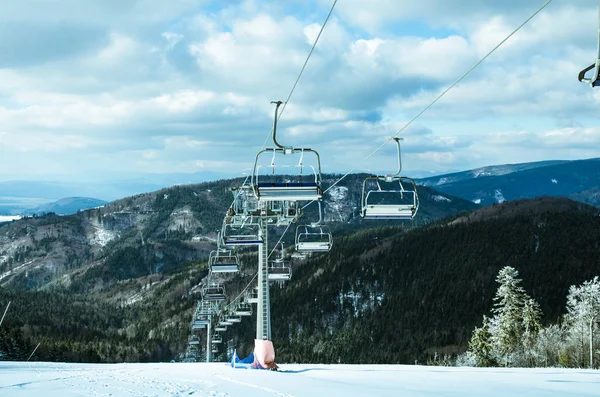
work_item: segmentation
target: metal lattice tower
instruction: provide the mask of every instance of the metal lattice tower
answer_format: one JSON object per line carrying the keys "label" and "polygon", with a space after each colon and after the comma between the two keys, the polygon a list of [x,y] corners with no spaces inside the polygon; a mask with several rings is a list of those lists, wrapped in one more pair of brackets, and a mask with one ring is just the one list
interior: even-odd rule
{"label": "metal lattice tower", "polygon": [[269,255],[268,251],[267,224],[268,223],[266,218],[262,216],[261,225],[262,242],[259,246],[258,275],[258,289],[257,318],[256,339],[261,340],[271,340],[270,302],[268,272],[268,259]]}

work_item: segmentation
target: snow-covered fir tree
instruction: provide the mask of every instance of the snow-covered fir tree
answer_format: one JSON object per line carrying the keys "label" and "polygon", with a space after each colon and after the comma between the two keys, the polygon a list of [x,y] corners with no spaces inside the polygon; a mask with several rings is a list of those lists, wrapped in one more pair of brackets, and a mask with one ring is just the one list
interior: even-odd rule
{"label": "snow-covered fir tree", "polygon": [[[530,297],[520,285],[521,281],[517,270],[511,266],[506,266],[499,271],[496,281],[500,284],[494,298],[495,303],[492,312],[493,316],[488,319],[484,316],[484,327],[475,329],[470,345],[470,350],[477,358],[480,365],[492,365],[496,363],[502,365],[535,365],[534,347],[540,327],[541,311],[537,302]],[[488,353],[482,341],[489,339],[491,349]]]}
{"label": "snow-covered fir tree", "polygon": [[473,332],[469,345],[469,350],[475,357],[477,366],[491,366],[495,365],[492,343],[492,335],[489,326],[489,318],[484,315],[483,318],[483,323],[482,327],[477,327]]}
{"label": "snow-covered fir tree", "polygon": [[572,366],[582,367],[586,367],[590,366],[592,361],[597,361],[597,350],[600,349],[598,326],[600,319],[600,280],[598,276],[593,279],[585,282],[579,286],[571,286],[567,298],[567,313],[565,316],[566,323],[568,327],[568,347],[571,352]]}

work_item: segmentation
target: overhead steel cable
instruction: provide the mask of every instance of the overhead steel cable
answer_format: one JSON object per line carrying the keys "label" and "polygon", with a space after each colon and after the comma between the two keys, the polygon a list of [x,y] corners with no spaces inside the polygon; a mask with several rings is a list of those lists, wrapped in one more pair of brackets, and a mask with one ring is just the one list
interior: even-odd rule
{"label": "overhead steel cable", "polygon": [[[277,121],[279,121],[299,82],[322,34],[333,12],[338,0],[334,0],[324,21],[317,35],[301,69],[282,107],[277,116]],[[289,228],[289,224],[276,245],[275,245],[273,249],[269,254],[267,260],[272,255],[275,249]],[[273,128],[272,128],[263,143],[261,150],[264,149],[269,139],[273,134]],[[258,273],[257,272],[252,280],[240,295],[244,293],[252,282]],[[250,175],[247,175],[241,187],[245,186]],[[230,207],[235,203],[236,196]],[[237,195],[241,194],[238,191]]]}
{"label": "overhead steel cable", "polygon": [[[437,102],[472,72],[491,55],[507,41],[540,12],[554,0],[547,0],[543,5],[499,43],[466,72],[462,75],[453,83],[441,93],[430,103],[408,122],[392,137],[387,140],[381,145],[347,172],[324,191],[326,193],[354,171],[362,164],[378,152],[389,142],[395,138],[398,138],[401,133]],[[315,201],[311,201],[304,206],[303,209],[309,205]]]}
{"label": "overhead steel cable", "polygon": [[[334,0],[325,20],[324,21],[315,40],[295,81],[284,103],[282,108],[279,112],[277,116],[277,122],[280,119],[299,82],[308,63],[324,30],[325,27],[333,12],[338,0]],[[273,127],[268,134],[262,146],[261,145],[261,150],[264,149],[269,139],[273,134]],[[243,182],[242,187],[246,185],[249,175],[247,175]],[[235,201],[235,198],[232,204],[233,205]]]}
{"label": "overhead steel cable", "polygon": [[[428,110],[451,90],[470,74],[482,63],[499,48],[547,6],[554,0],[547,0],[543,5],[494,47],[483,57],[441,93],[430,103],[408,122],[392,137],[387,140],[366,157],[359,162],[351,169],[338,179],[322,193],[325,194],[358,168],[359,166],[372,157],[384,147],[388,143],[394,139],[399,137],[399,135],[423,114]],[[278,244],[282,241],[288,229],[287,228],[279,239]],[[314,202],[313,200],[302,207],[304,209]],[[275,247],[268,256],[270,257],[275,250]]]}

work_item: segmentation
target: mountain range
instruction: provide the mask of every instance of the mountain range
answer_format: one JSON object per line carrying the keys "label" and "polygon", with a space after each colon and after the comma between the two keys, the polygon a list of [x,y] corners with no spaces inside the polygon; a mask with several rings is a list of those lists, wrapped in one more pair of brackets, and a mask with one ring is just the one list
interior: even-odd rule
{"label": "mountain range", "polygon": [[[328,191],[324,198],[325,221],[331,228],[335,244],[329,253],[292,258],[293,279],[284,286],[272,285],[273,338],[281,360],[311,362],[362,362],[413,363],[437,353],[463,352],[472,330],[491,307],[495,275],[502,266],[512,265],[521,271],[525,287],[540,304],[546,324],[561,315],[569,286],[600,274],[599,209],[580,201],[591,201],[598,190],[598,159],[587,160],[511,165],[452,175],[419,180],[420,209],[414,222],[366,221],[359,216],[362,183],[368,174],[352,174]],[[173,187],[127,197],[66,216],[49,213],[0,224],[0,305],[10,300],[17,315],[8,316],[0,333],[0,349],[18,346],[29,352],[43,339],[37,358],[53,361],[168,361],[185,350],[198,288],[208,274],[207,257],[215,249],[216,233],[233,198],[230,188],[241,185],[242,177]],[[230,299],[238,295],[254,278],[257,253],[252,249],[240,249],[240,273],[220,276]],[[230,329],[224,335],[244,353],[250,353],[255,325],[253,317]],[[294,245],[294,226],[282,239],[290,255]],[[513,195],[579,196],[579,202],[563,196],[513,200]],[[534,184],[512,191],[505,184],[512,181]],[[323,187],[333,186],[339,175],[324,175]],[[282,229],[269,230],[269,240],[274,243],[281,235]],[[302,216],[309,221],[317,215],[310,205]],[[454,188],[463,198],[445,192]],[[499,189],[506,200],[494,196]],[[548,185],[544,178],[557,179]]]}
{"label": "mountain range", "polygon": [[483,205],[489,205],[506,201],[543,196],[567,197],[593,205],[600,206],[600,158],[566,161],[550,161],[485,167],[468,171],[426,178],[418,180],[419,184]]}

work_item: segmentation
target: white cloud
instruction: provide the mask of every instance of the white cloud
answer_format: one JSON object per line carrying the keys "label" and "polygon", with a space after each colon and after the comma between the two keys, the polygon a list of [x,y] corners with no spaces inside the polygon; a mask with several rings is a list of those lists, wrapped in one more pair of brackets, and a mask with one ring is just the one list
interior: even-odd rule
{"label": "white cloud", "polygon": [[[43,2],[0,0],[0,52],[7,55],[0,62],[0,119],[3,160],[15,166],[0,169],[0,178],[19,179],[19,171],[88,175],[93,170],[107,172],[190,172],[194,170],[248,169],[272,125],[273,108],[269,101],[286,99],[331,3],[321,0],[301,4],[271,1],[199,2],[190,0],[90,1],[83,6],[70,0],[51,6]],[[280,140],[320,150],[325,171],[346,172],[394,134],[511,31],[543,2],[431,0],[418,1],[374,0],[366,7],[364,1],[346,0],[338,4],[280,122]],[[576,81],[577,72],[594,61],[597,25],[596,1],[554,2],[420,118],[416,124],[403,132],[404,169],[432,170],[465,168],[505,162],[597,156],[598,135],[595,121],[600,93]],[[360,167],[386,170],[394,161],[394,145],[386,145],[382,151]]]}

